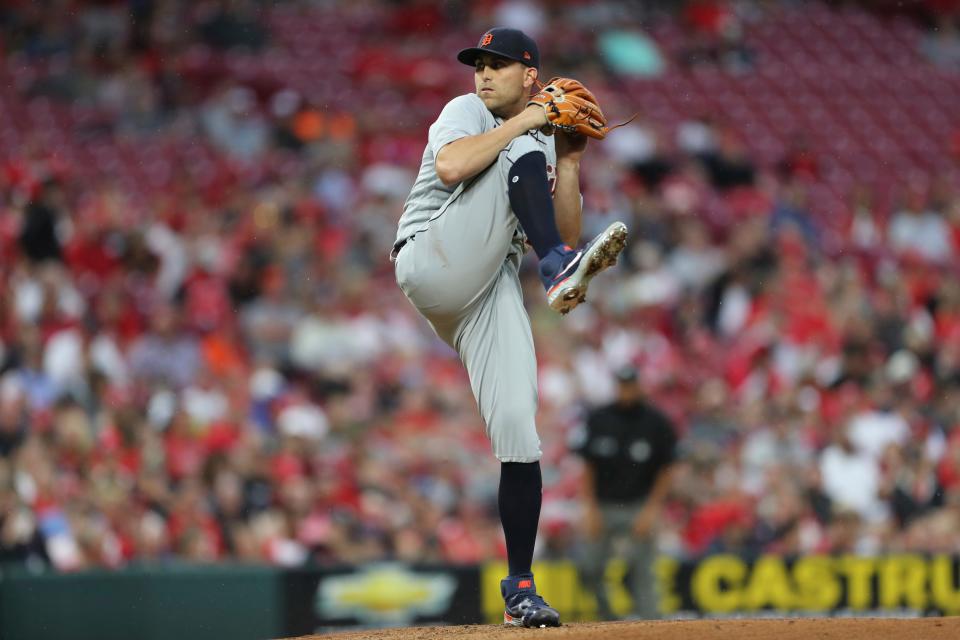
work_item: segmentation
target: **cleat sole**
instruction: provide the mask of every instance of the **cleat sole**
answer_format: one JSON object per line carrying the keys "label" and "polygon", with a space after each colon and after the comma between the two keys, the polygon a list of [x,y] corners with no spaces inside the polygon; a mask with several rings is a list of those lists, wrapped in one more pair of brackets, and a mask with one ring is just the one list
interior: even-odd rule
{"label": "cleat sole", "polygon": [[586,267],[581,276],[579,281],[557,295],[550,303],[550,307],[564,316],[579,304],[586,301],[587,289],[591,279],[604,270],[615,265],[620,254],[625,247],[627,235],[627,228],[623,223],[615,222],[605,230],[606,237],[604,241],[587,259]]}

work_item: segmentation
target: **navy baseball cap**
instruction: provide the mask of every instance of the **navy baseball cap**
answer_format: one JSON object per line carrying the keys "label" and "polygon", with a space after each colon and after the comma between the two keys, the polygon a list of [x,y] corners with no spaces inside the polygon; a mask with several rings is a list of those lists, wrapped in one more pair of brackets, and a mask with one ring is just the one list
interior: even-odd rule
{"label": "navy baseball cap", "polygon": [[502,27],[498,27],[489,30],[481,36],[477,46],[465,49],[458,53],[457,59],[467,65],[474,66],[477,56],[484,53],[489,53],[520,62],[525,65],[539,69],[539,53],[537,45],[533,39],[520,30]]}

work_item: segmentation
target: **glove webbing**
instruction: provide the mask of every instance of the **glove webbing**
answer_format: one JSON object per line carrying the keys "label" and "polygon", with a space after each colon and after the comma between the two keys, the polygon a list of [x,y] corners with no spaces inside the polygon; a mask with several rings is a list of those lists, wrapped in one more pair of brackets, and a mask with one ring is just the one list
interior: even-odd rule
{"label": "glove webbing", "polygon": [[[612,126],[608,126],[605,136],[615,129],[622,127],[630,123],[638,117],[639,112],[635,112],[628,120]],[[554,125],[550,125],[568,133],[574,133],[577,128],[563,125]],[[537,88],[537,92],[542,91],[547,85],[538,80],[535,80]],[[536,92],[530,94],[534,96]]]}

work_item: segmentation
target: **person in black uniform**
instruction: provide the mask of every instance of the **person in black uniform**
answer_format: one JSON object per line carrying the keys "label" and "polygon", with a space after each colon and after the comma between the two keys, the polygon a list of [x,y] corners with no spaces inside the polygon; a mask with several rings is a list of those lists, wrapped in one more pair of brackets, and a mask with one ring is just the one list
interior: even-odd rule
{"label": "person in black uniform", "polygon": [[659,617],[653,570],[655,558],[655,525],[669,487],[670,470],[675,458],[676,436],[671,421],[646,400],[637,380],[637,371],[629,366],[617,372],[617,398],[613,403],[593,409],[587,416],[585,428],[573,442],[573,450],[584,459],[585,464],[582,496],[586,507],[586,541],[580,563],[581,575],[585,585],[597,596],[599,617],[609,620],[614,618],[604,584],[604,572],[618,539],[625,539],[633,600],[633,615],[646,619]]}

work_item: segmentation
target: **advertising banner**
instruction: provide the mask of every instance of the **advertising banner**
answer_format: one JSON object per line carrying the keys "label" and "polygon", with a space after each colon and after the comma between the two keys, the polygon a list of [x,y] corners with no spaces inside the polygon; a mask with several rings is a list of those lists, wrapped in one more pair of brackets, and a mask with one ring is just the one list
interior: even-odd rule
{"label": "advertising banner", "polygon": [[[960,558],[948,555],[894,554],[869,557],[849,555],[811,555],[794,558],[766,555],[752,560],[737,555],[717,554],[686,562],[662,555],[655,566],[660,613],[667,618],[746,616],[910,616],[960,614]],[[575,564],[568,562],[535,563],[534,569],[539,590],[551,604],[559,609],[567,622],[596,620],[596,598],[582,585]],[[618,617],[629,617],[632,613],[632,596],[628,587],[631,582],[626,563],[615,559],[608,564],[605,579],[611,607]],[[492,624],[503,616],[498,582],[507,569],[503,563],[490,563],[481,568],[483,620]]]}
{"label": "advertising banner", "polygon": [[433,625],[467,624],[480,622],[481,616],[478,594],[481,588],[477,566],[412,566],[399,563],[378,563],[330,570],[294,570],[286,572],[284,579],[287,634],[293,636],[349,629]]}
{"label": "advertising banner", "polygon": [[947,555],[893,554],[876,556],[832,555],[811,555],[794,558],[766,555],[751,561],[737,555],[710,555],[695,562],[681,562],[668,558],[660,558],[657,568],[661,612],[667,616],[710,616],[766,613],[790,615],[960,615],[960,587],[958,583],[958,557]]}

